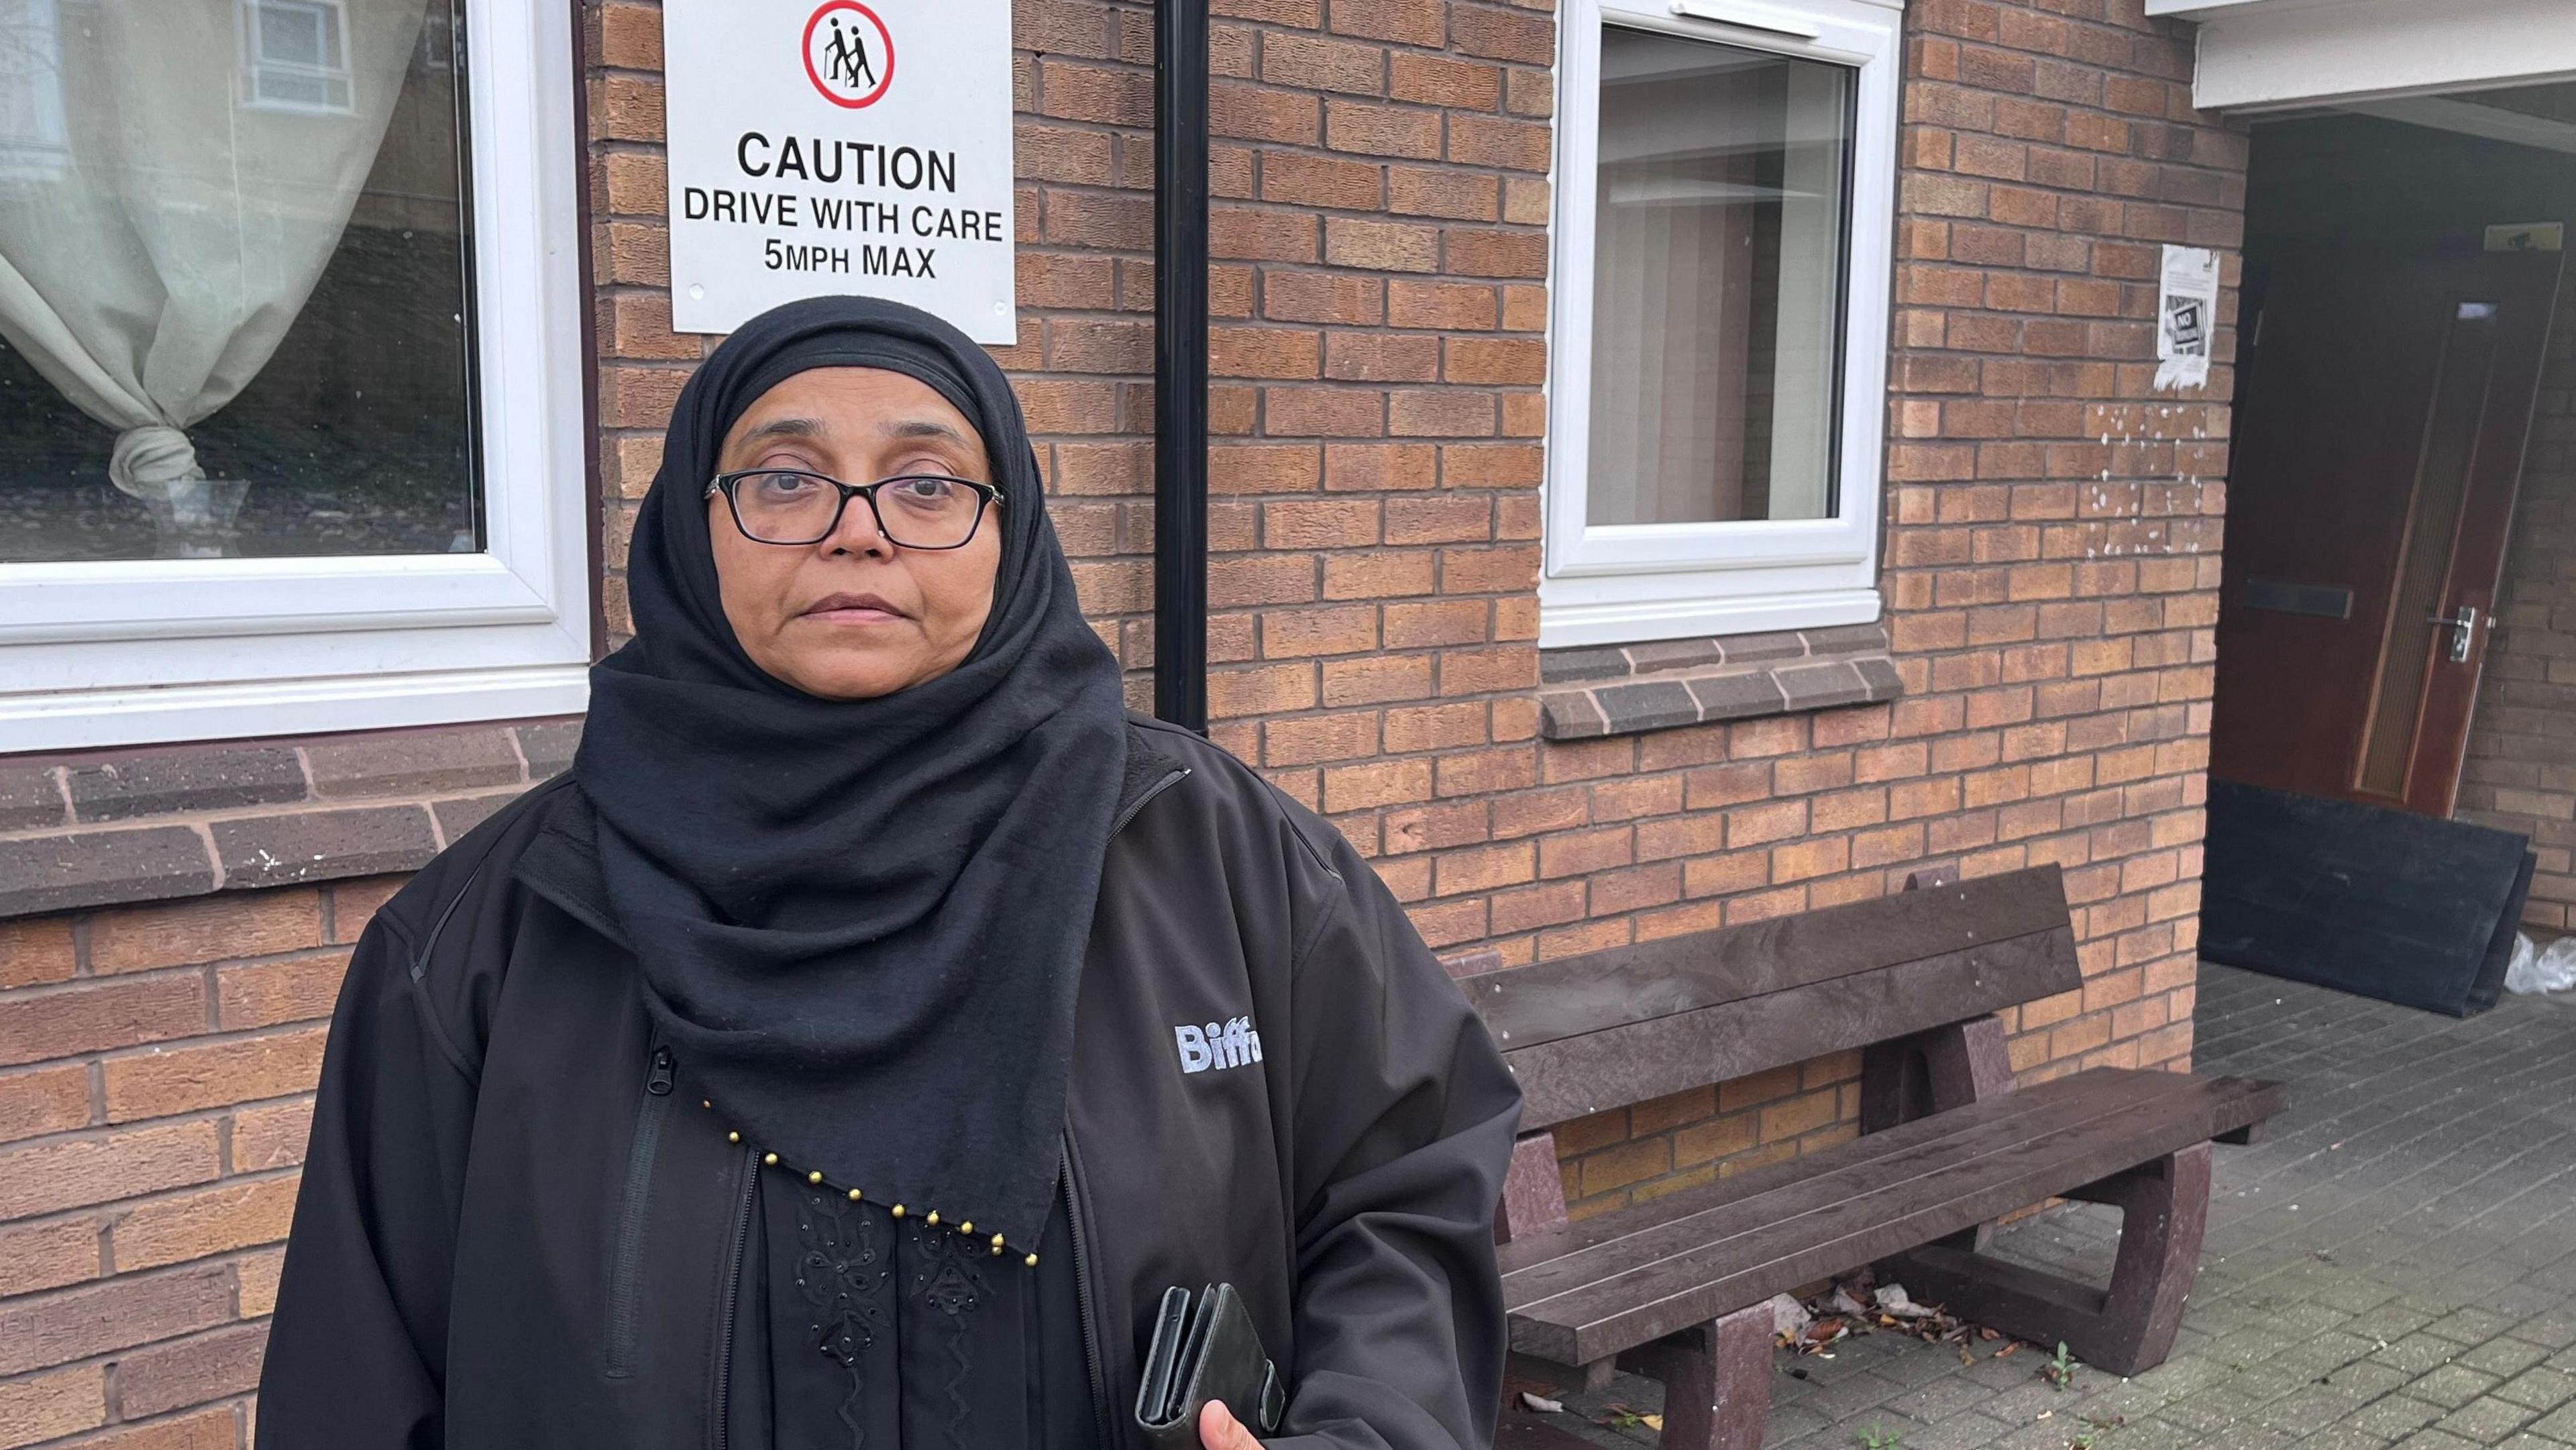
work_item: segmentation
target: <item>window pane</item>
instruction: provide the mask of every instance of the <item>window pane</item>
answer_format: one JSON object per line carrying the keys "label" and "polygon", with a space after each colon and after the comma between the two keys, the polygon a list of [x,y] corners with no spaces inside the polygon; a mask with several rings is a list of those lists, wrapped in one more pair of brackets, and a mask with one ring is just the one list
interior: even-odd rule
{"label": "window pane", "polygon": [[285,70],[263,68],[257,75],[259,99],[289,105],[319,107],[328,104],[328,92],[321,78]]}
{"label": "window pane", "polygon": [[267,63],[322,67],[332,62],[321,41],[327,11],[323,6],[268,1],[259,5],[259,59]]}
{"label": "window pane", "polygon": [[[78,5],[79,25],[56,24],[69,0],[0,0],[0,36],[21,42],[0,64],[0,256],[28,285],[0,291],[0,563],[132,558],[473,552],[483,546],[473,396],[470,236],[454,0],[171,0],[151,5]],[[48,137],[60,137],[60,166],[27,163]]]}
{"label": "window pane", "polygon": [[1602,35],[1587,519],[1597,525],[1832,517],[1852,76],[1840,67],[1641,31],[1607,27]]}

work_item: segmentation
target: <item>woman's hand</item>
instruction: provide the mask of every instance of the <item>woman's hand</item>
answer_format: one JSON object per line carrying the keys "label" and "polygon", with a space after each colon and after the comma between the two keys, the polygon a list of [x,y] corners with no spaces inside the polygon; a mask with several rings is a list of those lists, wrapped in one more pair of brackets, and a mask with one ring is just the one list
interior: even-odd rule
{"label": "woman's hand", "polygon": [[1199,1436],[1204,1450],[1261,1450],[1260,1443],[1251,1432],[1240,1424],[1222,1402],[1211,1400],[1203,1407],[1199,1422]]}

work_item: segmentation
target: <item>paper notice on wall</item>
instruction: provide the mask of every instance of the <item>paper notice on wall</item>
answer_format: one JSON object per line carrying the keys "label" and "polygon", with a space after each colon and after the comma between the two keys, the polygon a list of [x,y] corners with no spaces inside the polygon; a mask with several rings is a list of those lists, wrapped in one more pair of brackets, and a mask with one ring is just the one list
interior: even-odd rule
{"label": "paper notice on wall", "polygon": [[2158,299],[2156,353],[2159,363],[2153,386],[2157,389],[2202,387],[2207,383],[2218,300],[2219,266],[2214,250],[2166,245],[2163,249]]}

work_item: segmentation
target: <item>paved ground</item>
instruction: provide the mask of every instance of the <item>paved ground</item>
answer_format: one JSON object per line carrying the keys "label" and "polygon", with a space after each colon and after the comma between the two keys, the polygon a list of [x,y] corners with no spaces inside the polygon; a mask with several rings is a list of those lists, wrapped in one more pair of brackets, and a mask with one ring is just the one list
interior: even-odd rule
{"label": "paved ground", "polygon": [[[1768,1448],[1838,1450],[1872,1443],[1912,1450],[2174,1450],[2178,1447],[2449,1450],[2476,1445],[2555,1450],[2576,1445],[2576,1000],[2509,998],[2492,1013],[2462,1022],[2215,966],[2201,974],[2197,1059],[2202,1070],[2288,1079],[2295,1104],[2261,1145],[2218,1148],[2205,1264],[2174,1356],[2132,1382],[2084,1370],[2063,1394],[2037,1377],[2033,1351],[1962,1365],[1957,1350],[1884,1334],[1843,1342],[1834,1358],[1778,1356]],[[2000,1251],[2060,1271],[2107,1276],[2117,1214],[2079,1206],[2021,1222],[1997,1236]],[[1569,1410],[1608,1422],[1613,1403],[1649,1413],[1661,1406],[1653,1383],[1623,1376],[1604,1394],[1571,1400]],[[1549,1419],[1619,1450],[1654,1440],[1651,1429],[1576,1422],[1573,1414]]]}

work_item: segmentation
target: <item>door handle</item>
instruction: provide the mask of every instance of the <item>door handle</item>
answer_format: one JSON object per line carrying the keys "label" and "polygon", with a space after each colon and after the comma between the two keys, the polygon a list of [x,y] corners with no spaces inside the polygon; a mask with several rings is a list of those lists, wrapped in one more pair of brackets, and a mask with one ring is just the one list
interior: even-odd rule
{"label": "door handle", "polygon": [[2454,614],[2430,616],[2427,623],[2449,628],[2452,632],[2448,655],[2450,662],[2457,664],[2467,664],[2472,652],[2475,632],[2481,618],[2479,609],[2472,605],[2461,605]]}

